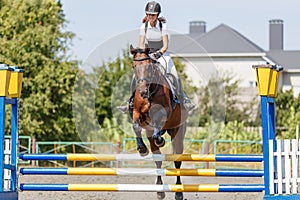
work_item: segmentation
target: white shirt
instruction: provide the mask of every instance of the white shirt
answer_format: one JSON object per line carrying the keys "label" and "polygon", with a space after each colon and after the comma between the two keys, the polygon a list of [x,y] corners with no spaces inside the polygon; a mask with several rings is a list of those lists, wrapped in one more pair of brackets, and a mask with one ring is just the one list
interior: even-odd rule
{"label": "white shirt", "polygon": [[150,23],[150,22],[143,23],[140,28],[140,34],[141,36],[145,36],[145,24],[148,23],[147,32],[145,37],[147,41],[153,41],[155,42],[162,41],[162,36],[167,35],[168,33],[166,23],[162,23],[162,30],[160,30],[159,22],[158,20],[155,27],[152,27]]}

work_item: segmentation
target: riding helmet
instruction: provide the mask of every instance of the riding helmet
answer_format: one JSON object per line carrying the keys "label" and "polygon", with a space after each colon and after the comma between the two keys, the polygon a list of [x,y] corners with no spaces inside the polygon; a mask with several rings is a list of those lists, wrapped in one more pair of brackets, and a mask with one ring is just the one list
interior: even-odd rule
{"label": "riding helmet", "polygon": [[147,14],[159,14],[161,12],[161,8],[160,4],[154,1],[150,1],[152,2],[148,2],[145,8],[146,15]]}

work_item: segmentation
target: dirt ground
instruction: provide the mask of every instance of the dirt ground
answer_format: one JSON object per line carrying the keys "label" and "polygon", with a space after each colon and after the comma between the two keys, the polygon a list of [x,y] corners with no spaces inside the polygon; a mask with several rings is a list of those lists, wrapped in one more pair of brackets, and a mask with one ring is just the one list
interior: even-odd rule
{"label": "dirt ground", "polygon": [[[40,191],[26,191],[20,192],[19,199],[22,200],[130,200],[134,199],[141,200],[156,200],[156,193],[146,192],[122,193],[120,192],[62,192]],[[53,176],[20,176],[19,181],[21,183],[62,183],[82,183],[99,184],[103,183],[134,184],[154,184],[156,180],[155,176],[149,177],[107,176]],[[255,200],[263,198],[263,193],[184,193],[184,199],[189,200]],[[227,184],[252,183],[254,184],[263,182],[262,178],[248,178],[214,177],[182,177],[182,182],[185,184],[214,184],[219,183]],[[174,184],[176,177],[163,177],[164,184]],[[166,200],[174,200],[174,193],[166,193]]]}

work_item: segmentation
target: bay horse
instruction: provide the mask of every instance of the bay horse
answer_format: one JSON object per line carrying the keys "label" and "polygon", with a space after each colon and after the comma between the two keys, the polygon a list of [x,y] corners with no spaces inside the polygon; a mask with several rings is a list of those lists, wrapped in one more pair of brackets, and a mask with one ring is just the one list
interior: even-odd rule
{"label": "bay horse", "polygon": [[[183,143],[186,130],[186,120],[188,116],[188,112],[178,104],[172,105],[171,91],[163,71],[159,69],[159,64],[151,60],[149,56],[149,53],[151,49],[147,48],[146,49],[134,48],[130,45],[130,51],[133,56],[133,68],[135,77],[136,87],[133,98],[133,109],[129,110],[132,116],[133,128],[136,135],[137,149],[141,156],[146,156],[149,152],[142,138],[142,129],[145,129],[147,137],[149,141],[152,154],[161,154],[160,147],[164,147],[165,141],[162,135],[166,132],[170,135],[172,143],[173,154],[182,154],[184,146]],[[176,200],[182,200],[183,196],[182,192],[176,192],[175,197]],[[166,196],[164,192],[158,192],[157,195],[158,199],[162,199]],[[181,166],[181,161],[174,161],[174,165],[178,170]],[[157,178],[156,184],[164,184],[160,175]],[[161,168],[163,162],[159,161],[155,161],[157,168]],[[180,176],[177,176],[176,184],[182,184],[181,181]]]}

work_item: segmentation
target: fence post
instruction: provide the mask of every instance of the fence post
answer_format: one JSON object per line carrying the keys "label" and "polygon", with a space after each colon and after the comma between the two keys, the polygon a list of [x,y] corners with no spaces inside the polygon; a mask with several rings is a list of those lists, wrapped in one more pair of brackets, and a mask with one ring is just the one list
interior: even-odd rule
{"label": "fence post", "polygon": [[[121,142],[117,142],[116,151],[117,154],[120,154],[121,152]],[[122,167],[120,165],[120,161],[117,161],[116,164],[116,168]]]}
{"label": "fence post", "polygon": [[[270,188],[273,186],[275,191],[275,186],[273,183],[271,186],[270,176],[273,178],[274,174],[270,175],[270,167],[275,167],[276,159],[271,159],[274,163],[270,163],[270,156],[269,149],[269,140],[273,141],[273,153],[276,149],[275,138],[275,98],[277,94],[277,88],[278,84],[279,72],[284,69],[280,66],[268,64],[262,65],[255,65],[251,66],[256,70],[256,75],[258,90],[261,100],[262,123],[263,145],[264,167],[264,177],[265,193],[265,197],[270,195]],[[273,188],[271,189],[273,192]]]}
{"label": "fence post", "polygon": [[0,192],[3,192],[4,184],[4,149],[4,144],[5,124],[5,96],[0,96]]}
{"label": "fence post", "polygon": [[11,157],[10,164],[13,166],[15,166],[15,168],[11,170],[11,190],[14,191],[16,190],[17,180],[17,173],[18,151],[19,143],[18,145],[19,140],[18,133],[18,99],[16,98],[12,98],[16,101],[15,102],[12,106],[11,126]]}
{"label": "fence post", "polygon": [[[36,154],[36,139],[34,136],[32,139],[32,143],[31,150],[32,154]],[[33,167],[36,166],[36,162],[37,161],[33,160],[32,159],[31,164]]]}

